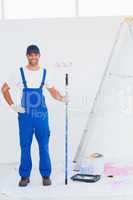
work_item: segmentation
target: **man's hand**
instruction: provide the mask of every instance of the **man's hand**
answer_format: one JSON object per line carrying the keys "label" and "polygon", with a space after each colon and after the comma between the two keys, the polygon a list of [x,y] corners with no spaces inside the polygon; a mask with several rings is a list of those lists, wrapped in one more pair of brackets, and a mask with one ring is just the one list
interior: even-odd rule
{"label": "man's hand", "polygon": [[24,108],[20,106],[15,106],[17,105],[13,104],[10,106],[12,110],[18,113],[25,113],[25,109]]}
{"label": "man's hand", "polygon": [[66,96],[62,96],[61,101],[65,103],[69,103],[69,97],[65,95]]}
{"label": "man's hand", "polygon": [[9,90],[10,90],[10,88],[8,84],[6,83],[4,83],[1,89],[3,95],[6,101],[13,111],[18,112],[16,113],[20,112],[18,113],[24,113],[25,112],[24,108],[23,108],[20,106],[16,106],[13,101]]}

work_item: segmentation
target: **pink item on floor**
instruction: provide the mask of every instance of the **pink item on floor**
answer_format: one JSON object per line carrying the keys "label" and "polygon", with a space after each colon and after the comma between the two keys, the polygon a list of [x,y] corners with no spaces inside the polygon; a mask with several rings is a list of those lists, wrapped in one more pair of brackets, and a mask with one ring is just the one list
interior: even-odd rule
{"label": "pink item on floor", "polygon": [[133,175],[133,165],[129,164],[131,165],[124,165],[113,163],[105,163],[104,168],[104,174],[107,176],[111,175],[116,176],[124,176]]}

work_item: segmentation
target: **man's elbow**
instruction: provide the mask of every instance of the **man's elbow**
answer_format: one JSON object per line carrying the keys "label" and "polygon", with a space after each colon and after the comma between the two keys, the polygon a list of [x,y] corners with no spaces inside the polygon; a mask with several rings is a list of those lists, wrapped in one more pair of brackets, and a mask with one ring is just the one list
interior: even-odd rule
{"label": "man's elbow", "polygon": [[6,84],[8,83],[4,83],[1,88],[2,95],[3,94],[4,94],[11,88]]}

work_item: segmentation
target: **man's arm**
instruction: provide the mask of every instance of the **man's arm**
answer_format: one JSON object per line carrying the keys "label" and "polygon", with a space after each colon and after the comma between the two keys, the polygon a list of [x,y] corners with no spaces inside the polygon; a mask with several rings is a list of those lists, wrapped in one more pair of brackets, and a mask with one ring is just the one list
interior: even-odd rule
{"label": "man's arm", "polygon": [[2,95],[3,93],[4,99],[5,99],[7,103],[12,109],[13,110],[16,112],[24,113],[25,112],[24,107],[23,109],[20,105],[20,107],[15,105],[13,101],[9,90],[10,90],[10,89],[9,85],[5,82],[2,87],[1,89]]}
{"label": "man's arm", "polygon": [[5,82],[2,87],[1,90],[1,91],[3,95],[5,100],[6,100],[7,104],[11,106],[11,105],[15,103],[13,102],[9,89],[10,91],[10,88],[6,82]]}
{"label": "man's arm", "polygon": [[46,86],[47,89],[53,98],[59,101],[64,102],[65,102],[65,96],[62,96],[58,90],[53,86],[49,88],[49,87]]}

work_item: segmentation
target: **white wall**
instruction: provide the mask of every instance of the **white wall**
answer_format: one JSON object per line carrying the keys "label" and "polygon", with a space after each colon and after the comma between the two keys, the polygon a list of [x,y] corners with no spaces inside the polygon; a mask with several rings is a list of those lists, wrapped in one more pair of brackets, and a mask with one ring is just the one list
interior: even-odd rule
{"label": "white wall", "polygon": [[[1,64],[0,71],[0,81],[1,83],[6,80],[14,69],[26,63],[25,56],[25,50],[28,44],[34,43],[40,46],[42,54],[42,58],[41,63],[53,69],[55,74],[54,81],[59,89],[64,92],[64,70],[54,66],[56,62],[62,63],[63,61],[67,62],[72,60],[72,67],[69,69],[70,73],[70,97],[71,101],[70,106],[70,135],[69,139],[70,143],[70,156],[74,155],[86,121],[87,115],[91,105],[104,69],[119,24],[122,18],[118,17],[95,17],[97,18],[61,19],[33,20],[12,21],[0,22],[0,57],[1,55],[0,64]],[[1,95],[0,98],[0,129],[1,127],[0,136],[0,162],[14,162],[18,161],[20,150],[19,152],[18,133],[17,118],[16,114],[11,111],[5,103]],[[56,102],[47,94],[47,104],[50,112],[51,142],[51,146],[52,156],[54,160],[63,160],[64,150],[64,108],[63,104]],[[36,158],[37,154],[35,150],[37,147],[33,147],[33,157]]]}

